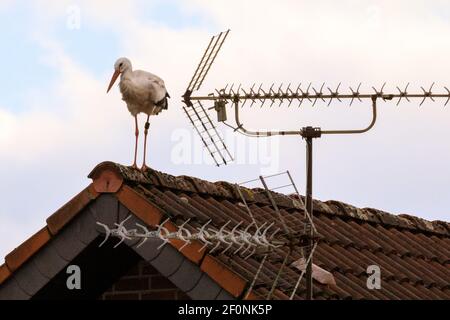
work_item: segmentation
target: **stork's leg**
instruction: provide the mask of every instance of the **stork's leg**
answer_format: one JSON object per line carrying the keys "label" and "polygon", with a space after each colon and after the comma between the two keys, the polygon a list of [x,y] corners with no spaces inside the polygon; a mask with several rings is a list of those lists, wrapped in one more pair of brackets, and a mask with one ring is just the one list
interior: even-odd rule
{"label": "stork's leg", "polygon": [[146,151],[147,137],[149,126],[150,126],[149,119],[150,116],[148,114],[147,119],[147,120],[145,124],[144,135],[144,147],[143,160],[143,164],[141,170],[143,171],[147,171],[145,170],[149,169],[146,165]]}
{"label": "stork's leg", "polygon": [[134,161],[132,165],[132,167],[136,169],[138,168],[136,163],[137,155],[138,138],[139,134],[138,124],[137,115],[135,115],[135,146],[134,157]]}

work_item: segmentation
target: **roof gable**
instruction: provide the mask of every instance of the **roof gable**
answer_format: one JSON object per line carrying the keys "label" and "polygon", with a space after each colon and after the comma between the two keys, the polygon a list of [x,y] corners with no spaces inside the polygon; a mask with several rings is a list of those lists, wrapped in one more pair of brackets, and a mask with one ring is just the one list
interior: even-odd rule
{"label": "roof gable", "polygon": [[[127,208],[113,195],[104,194],[98,197],[77,214],[59,230],[57,235],[42,244],[38,250],[18,267],[0,286],[0,299],[33,299],[95,298],[110,286],[115,277],[132,265],[140,257],[155,267],[160,273],[168,278],[191,298],[221,299],[233,297],[201,270],[200,266],[192,262],[172,246],[167,246],[158,250],[163,241],[149,241],[137,248],[138,241],[125,241],[121,247],[113,248],[117,241],[111,240],[102,247],[98,247],[103,239],[102,228],[97,225],[97,221],[104,223],[112,228],[115,224],[131,216],[127,221],[129,227],[137,223],[146,224]],[[67,276],[65,268],[71,264],[76,264],[82,269],[83,288],[81,292],[67,290],[65,283]],[[35,241],[36,237],[31,237],[22,248],[29,247],[28,243]],[[206,287],[209,291],[203,292]]]}
{"label": "roof gable", "polygon": [[[439,221],[432,222],[406,215],[397,216],[373,209],[361,209],[336,201],[323,202],[314,200],[315,224],[322,237],[314,257],[314,263],[319,267],[333,274],[336,280],[336,287],[315,283],[315,298],[358,298],[375,299],[450,298],[450,288],[448,282],[450,275],[450,223]],[[132,228],[137,220],[151,227],[163,221],[163,216],[172,218],[164,226],[175,232],[178,225],[190,217],[192,227],[211,219],[217,226],[229,221],[234,225],[246,217],[240,198],[233,185],[225,182],[212,183],[188,176],[175,177],[152,170],[145,175],[139,171],[107,161],[97,166],[89,175],[94,182],[47,220],[47,226],[16,249],[6,257],[6,264],[0,267],[0,284],[11,277],[18,278],[17,271],[23,269],[30,258],[46,249],[48,243],[57,242],[61,239],[69,239],[70,247],[76,247],[70,235],[64,235],[64,230],[76,224],[80,230],[91,230],[89,237],[96,237],[101,231],[92,226],[97,221],[121,222],[126,216],[126,212],[133,213],[134,221],[127,221]],[[238,256],[209,254],[206,250],[199,250],[203,245],[196,241],[177,252],[185,243],[174,239],[169,247],[181,257],[198,268],[226,292],[236,298],[243,297],[259,266],[258,256],[245,260]],[[265,297],[278,271],[283,255],[279,250],[271,260],[266,263],[249,298]],[[275,217],[268,198],[257,189],[244,189],[243,195],[259,221],[266,221]],[[303,209],[295,199],[281,194],[274,194],[282,213],[293,227],[299,223],[299,213]],[[291,265],[284,272],[274,293],[274,299],[287,299],[298,276],[298,271]],[[383,290],[368,290],[366,286],[367,265],[378,264],[382,269]],[[82,225],[78,221],[81,212],[90,211],[96,206],[98,212]],[[293,251],[292,259],[301,259],[300,249]],[[112,200],[117,205],[105,204],[105,197]],[[296,298],[301,298],[304,288],[300,287]],[[65,259],[70,262],[70,249],[68,247]],[[166,265],[177,264],[164,259]],[[135,249],[141,255],[146,254]],[[2,284],[0,291],[5,290]],[[115,214],[117,207],[121,209]]]}

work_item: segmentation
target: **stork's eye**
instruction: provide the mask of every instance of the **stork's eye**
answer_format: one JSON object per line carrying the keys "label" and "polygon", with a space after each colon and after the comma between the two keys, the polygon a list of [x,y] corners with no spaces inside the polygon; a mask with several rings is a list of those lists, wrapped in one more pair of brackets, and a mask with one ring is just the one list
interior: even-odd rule
{"label": "stork's eye", "polygon": [[122,63],[120,63],[119,66],[120,67],[124,64]]}

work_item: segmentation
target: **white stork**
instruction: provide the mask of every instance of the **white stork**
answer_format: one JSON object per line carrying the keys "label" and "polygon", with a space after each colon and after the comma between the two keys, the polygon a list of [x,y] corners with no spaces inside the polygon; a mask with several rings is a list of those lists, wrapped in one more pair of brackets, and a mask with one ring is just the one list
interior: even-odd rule
{"label": "white stork", "polygon": [[157,115],[163,109],[167,109],[169,95],[165,87],[164,81],[160,77],[148,72],[140,70],[132,70],[132,65],[129,59],[125,58],[119,58],[114,65],[114,72],[107,90],[107,94],[120,74],[120,81],[119,85],[122,98],[126,103],[129,111],[135,119],[135,133],[136,139],[135,146],[134,161],[132,167],[137,168],[136,162],[139,131],[138,126],[137,116],[140,112],[147,114],[147,120],[145,124],[144,137],[144,149],[142,171],[149,169],[146,165],[146,145],[149,126],[149,119],[150,115]]}

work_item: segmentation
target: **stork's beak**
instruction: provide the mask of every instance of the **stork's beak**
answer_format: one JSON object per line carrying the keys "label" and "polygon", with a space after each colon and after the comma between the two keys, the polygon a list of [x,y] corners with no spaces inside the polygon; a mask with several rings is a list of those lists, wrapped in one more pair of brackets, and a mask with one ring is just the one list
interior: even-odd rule
{"label": "stork's beak", "polygon": [[120,71],[116,70],[115,71],[112,77],[109,85],[107,90],[107,94],[109,92],[111,88],[114,84],[116,80],[120,74]]}

